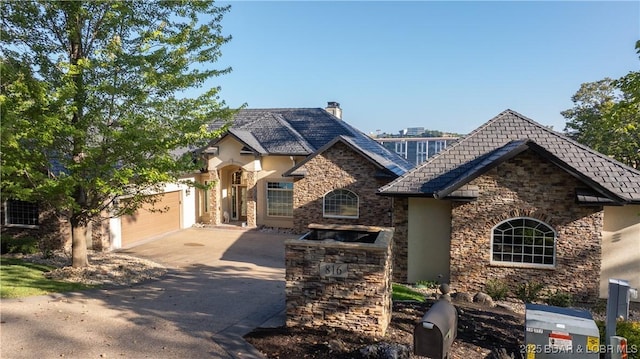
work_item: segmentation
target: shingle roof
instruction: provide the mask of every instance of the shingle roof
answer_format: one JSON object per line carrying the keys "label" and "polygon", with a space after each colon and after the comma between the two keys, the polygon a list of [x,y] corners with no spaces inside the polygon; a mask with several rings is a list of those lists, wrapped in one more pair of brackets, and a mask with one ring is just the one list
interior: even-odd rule
{"label": "shingle roof", "polygon": [[640,203],[640,172],[593,150],[543,126],[528,118],[512,110],[506,110],[495,117],[459,141],[417,167],[380,189],[379,193],[385,195],[414,196],[442,196],[469,182],[491,166],[516,155],[527,148],[536,151],[581,180],[606,198],[613,198],[618,202]]}
{"label": "shingle roof", "polygon": [[376,177],[396,178],[409,170],[411,165],[401,157],[402,161],[395,162],[391,157],[400,157],[392,152],[393,156],[389,156],[390,151],[380,145],[375,141],[361,137],[356,137],[338,136],[333,140],[283,174],[283,176],[305,176],[307,172],[304,166],[310,159],[323,152],[327,149],[333,146],[336,142],[340,142],[344,143],[367,158],[379,168],[385,170],[377,172]]}
{"label": "shingle roof", "polygon": [[[397,176],[411,169],[413,165],[397,154],[386,149],[375,141],[346,122],[337,118],[321,108],[276,108],[274,109],[243,109],[237,113],[227,133],[223,136],[232,135],[256,153],[263,155],[310,155],[340,136],[348,141],[371,160]],[[223,123],[212,123],[210,129],[218,129]]]}

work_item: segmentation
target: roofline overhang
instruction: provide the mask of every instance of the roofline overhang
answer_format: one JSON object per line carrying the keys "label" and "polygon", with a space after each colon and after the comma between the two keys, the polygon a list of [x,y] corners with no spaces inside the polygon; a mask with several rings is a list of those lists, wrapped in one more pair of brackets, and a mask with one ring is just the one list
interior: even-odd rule
{"label": "roofline overhang", "polygon": [[[243,145],[243,149],[242,148],[241,152],[246,148],[253,152],[255,156],[260,156],[266,154],[256,149],[241,139],[241,138],[230,131],[225,135],[231,136]],[[243,153],[246,154],[248,153]]]}
{"label": "roofline overhang", "polygon": [[[515,148],[496,158],[489,164],[482,167],[479,171],[475,171],[472,175],[458,179],[451,183],[441,190],[434,193],[434,198],[439,199],[444,199],[452,193],[463,186],[501,164],[525,151],[529,148],[528,143],[530,141],[522,141],[522,143]],[[489,152],[479,158],[489,156],[493,152],[499,149]]]}
{"label": "roofline overhang", "polygon": [[612,204],[623,205],[632,201],[621,197],[580,172],[580,171],[571,166],[547,150],[543,147],[532,141],[531,140],[528,144],[530,148],[540,155],[565,171],[587,185],[592,189],[613,202]]}
{"label": "roofline overhang", "polygon": [[[441,190],[429,193],[419,192],[382,192],[378,191],[376,194],[389,197],[422,197],[449,200],[454,198],[448,196],[461,187],[499,165],[527,150],[530,149],[566,172],[579,180],[611,202],[599,203],[602,205],[617,206],[627,204],[640,204],[640,200],[636,201],[623,198],[586,176],[538,144],[531,140],[524,140],[522,144],[501,156],[498,157],[489,164],[476,171],[471,175],[455,180]],[[490,155],[492,151],[482,156],[482,157]],[[585,203],[582,205],[589,205]]]}
{"label": "roofline overhang", "polygon": [[283,177],[304,177],[304,175],[297,175],[293,173],[317,155],[325,151],[330,148],[338,142],[342,142],[350,148],[365,158],[375,166],[379,170],[385,171],[397,177],[397,175],[388,170],[375,161],[369,156],[358,148],[352,144],[341,135],[339,135],[316,151],[310,154],[303,160],[282,174]]}
{"label": "roofline overhang", "polygon": [[472,175],[454,182],[443,189],[434,193],[434,198],[439,199],[443,199],[454,191],[499,165],[525,151],[530,149],[539,155],[552,163],[579,180],[584,183],[592,189],[615,203],[623,204],[628,201],[619,196],[583,174],[538,144],[531,140],[526,140],[519,146],[494,160],[488,165],[477,171]]}
{"label": "roofline overhang", "polygon": [[401,197],[422,198],[434,198],[434,194],[433,193],[403,192],[383,192],[377,191],[376,194],[377,195],[385,197]]}

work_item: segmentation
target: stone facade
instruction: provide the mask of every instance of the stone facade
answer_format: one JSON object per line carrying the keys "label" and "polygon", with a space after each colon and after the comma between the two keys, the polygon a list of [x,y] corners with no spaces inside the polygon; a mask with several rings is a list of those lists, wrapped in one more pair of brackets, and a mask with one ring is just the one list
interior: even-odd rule
{"label": "stone facade", "polygon": [[204,174],[203,175],[202,182],[209,182],[211,185],[210,189],[207,191],[208,195],[208,202],[209,206],[207,209],[208,217],[207,219],[209,224],[214,225],[219,225],[221,222],[221,212],[219,200],[220,182],[220,178],[218,170],[211,170]]}
{"label": "stone facade", "polygon": [[246,172],[247,176],[247,204],[246,202],[247,210],[247,227],[257,227],[257,192],[258,172],[252,171]]}
{"label": "stone facade", "polygon": [[[534,281],[545,284],[547,289],[571,292],[577,300],[592,300],[598,297],[598,288],[601,259],[601,233],[603,226],[603,208],[576,205],[575,188],[585,188],[584,184],[558,167],[531,151],[525,151],[469,183],[480,188],[478,199],[469,203],[455,202],[452,208],[451,257],[451,283],[453,288],[459,291],[472,292],[484,290],[487,280],[494,279],[506,282],[514,289],[521,284]],[[552,268],[531,268],[490,264],[491,235],[493,227],[503,221],[515,217],[530,217],[546,223],[557,232],[556,249],[556,265]]]}
{"label": "stone facade", "polygon": [[[314,328],[325,327],[339,328],[383,337],[391,318],[391,272],[392,230],[387,231],[374,243],[349,243],[326,240],[319,241],[298,239],[288,240],[285,245],[287,326],[301,326]],[[343,272],[330,274],[323,264],[340,264]]]}
{"label": "stone facade", "polygon": [[[310,159],[304,166],[307,175],[303,178],[296,180],[294,184],[293,212],[294,222],[294,230],[299,233],[306,232],[308,223],[380,226],[391,226],[392,199],[376,195],[377,190],[392,180],[381,180],[374,178],[378,170],[370,161],[343,143],[338,142],[332,147]],[[354,219],[346,218],[323,218],[323,198],[326,193],[336,189],[346,189],[355,193],[359,199],[359,217]]]}
{"label": "stone facade", "polygon": [[404,197],[398,197],[393,199],[393,213],[394,239],[393,268],[393,279],[395,282],[404,283],[407,281],[408,273],[408,198]]}
{"label": "stone facade", "polygon": [[[58,217],[53,210],[45,208],[40,209],[38,222],[40,224],[35,228],[29,228],[17,226],[5,226],[5,206],[1,205],[2,210],[0,217],[2,221],[1,232],[2,240],[5,241],[9,237],[15,238],[28,237],[37,238],[39,241],[39,246],[41,250],[54,250],[70,248],[71,242],[71,233],[69,223],[65,220]],[[99,250],[104,248],[95,248]]]}

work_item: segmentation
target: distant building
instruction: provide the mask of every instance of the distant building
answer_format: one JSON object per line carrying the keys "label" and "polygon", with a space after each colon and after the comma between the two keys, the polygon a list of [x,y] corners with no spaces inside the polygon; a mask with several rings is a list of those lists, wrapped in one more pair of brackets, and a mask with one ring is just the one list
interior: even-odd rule
{"label": "distant building", "polygon": [[425,128],[423,127],[412,127],[404,129],[399,133],[403,136],[412,137],[420,136],[425,132]]}
{"label": "distant building", "polygon": [[376,138],[374,139],[390,151],[393,151],[417,166],[431,157],[443,150],[452,143],[456,142],[460,138],[448,136],[449,137],[398,137]]}

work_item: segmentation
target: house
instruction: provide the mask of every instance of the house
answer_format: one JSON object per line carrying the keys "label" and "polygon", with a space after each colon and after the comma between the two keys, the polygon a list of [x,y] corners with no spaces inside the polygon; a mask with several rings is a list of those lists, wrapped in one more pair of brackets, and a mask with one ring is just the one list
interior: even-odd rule
{"label": "house", "polygon": [[[87,225],[87,236],[90,248],[103,250],[126,247],[153,237],[201,223],[216,225],[228,223],[250,227],[264,226],[289,229],[298,233],[306,232],[308,223],[365,224],[387,226],[391,224],[392,199],[376,196],[377,189],[406,172],[413,166],[396,154],[387,150],[370,138],[341,119],[342,110],[337,102],[330,102],[328,108],[260,109],[245,109],[236,114],[232,125],[222,136],[200,151],[205,163],[200,173],[188,174],[182,180],[208,185],[208,189],[196,189],[184,184],[168,184],[154,194],[158,196],[155,205],[146,205],[134,214]],[[14,235],[41,235],[46,231],[58,239],[61,232],[68,239],[69,231],[67,223],[49,220],[44,217],[48,212],[31,205],[8,200],[5,204],[2,231]],[[214,122],[211,126],[212,131],[223,124]],[[151,207],[169,209],[164,211],[150,211]]]}
{"label": "house", "polygon": [[436,156],[381,188],[378,194],[394,199],[394,224],[395,230],[394,281],[415,282],[419,280],[442,280],[450,282],[455,290],[471,292],[483,290],[490,279],[507,283],[513,288],[520,284],[535,281],[544,283],[549,290],[569,291],[578,299],[606,296],[608,278],[628,279],[633,287],[640,288],[640,172],[616,161],[545,127],[514,111],[506,110]]}
{"label": "house", "polygon": [[250,227],[260,226],[286,228],[298,233],[306,232],[308,223],[357,224],[387,226],[391,224],[392,199],[376,196],[377,189],[403,174],[413,166],[396,154],[384,148],[369,137],[341,119],[342,111],[338,103],[330,101],[327,108],[259,109],[243,109],[235,116],[231,128],[202,151],[206,166],[197,178],[201,183],[210,185],[210,189],[201,192],[198,207],[198,221],[217,225],[232,221]]}

